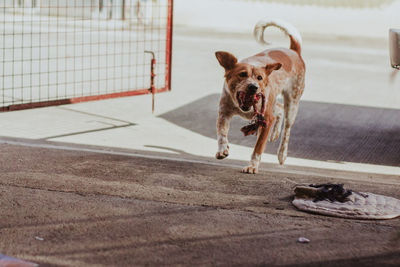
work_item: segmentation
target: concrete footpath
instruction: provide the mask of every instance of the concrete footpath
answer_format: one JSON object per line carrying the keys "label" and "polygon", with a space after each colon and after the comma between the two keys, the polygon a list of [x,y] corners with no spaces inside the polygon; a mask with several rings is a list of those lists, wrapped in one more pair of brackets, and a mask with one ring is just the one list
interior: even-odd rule
{"label": "concrete footpath", "polygon": [[[260,175],[248,175],[240,173],[235,165],[219,165],[200,158],[178,160],[149,153],[140,157],[132,151],[114,150],[85,146],[69,146],[40,142],[8,140],[10,144],[0,144],[2,171],[0,185],[0,236],[0,249],[3,254],[38,263],[42,266],[104,266],[181,265],[185,266],[202,265],[331,266],[398,266],[400,262],[400,220],[375,221],[349,220],[309,214],[298,211],[291,204],[294,184],[303,183],[340,182],[355,190],[378,193],[400,198],[399,181],[395,176],[372,176],[361,178],[354,173],[332,172],[327,176],[315,173],[309,175],[289,169],[285,172],[276,172],[264,164]],[[305,237],[311,240],[308,244],[297,243],[298,237]]]}

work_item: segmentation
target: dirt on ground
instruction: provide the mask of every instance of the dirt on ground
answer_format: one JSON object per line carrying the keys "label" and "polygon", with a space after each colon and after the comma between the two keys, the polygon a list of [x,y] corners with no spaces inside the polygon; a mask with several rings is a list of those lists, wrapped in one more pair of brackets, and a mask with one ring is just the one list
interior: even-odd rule
{"label": "dirt on ground", "polygon": [[[186,266],[207,265],[326,266],[400,266],[400,219],[375,221],[342,219],[305,213],[297,210],[291,203],[294,185],[301,183],[322,183],[326,182],[345,183],[345,187],[358,191],[369,192],[400,198],[400,180],[395,177],[376,179],[370,177],[354,179],[342,179],[335,176],[309,175],[271,171],[264,167],[259,175],[242,174],[238,168],[191,162],[87,152],[2,144],[0,148],[0,253],[38,263],[42,266],[136,266],[181,265]],[[296,242],[299,237],[307,237],[311,243],[305,244]]]}

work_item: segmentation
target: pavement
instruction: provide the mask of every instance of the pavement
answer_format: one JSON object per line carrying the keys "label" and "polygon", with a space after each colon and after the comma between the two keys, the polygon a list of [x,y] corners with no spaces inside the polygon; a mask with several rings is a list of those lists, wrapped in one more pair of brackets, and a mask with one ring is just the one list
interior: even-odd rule
{"label": "pavement", "polygon": [[[0,163],[2,167],[0,186],[1,199],[0,248],[3,254],[37,263],[41,266],[163,266],[173,265],[188,266],[198,265],[209,266],[263,265],[268,266],[398,266],[400,262],[400,219],[373,221],[343,219],[309,214],[298,211],[291,204],[294,185],[301,183],[321,183],[329,181],[343,183],[349,188],[366,192],[373,192],[400,198],[399,177],[375,176],[362,177],[356,174],[332,172],[328,178],[324,175],[284,172],[277,172],[263,164],[261,174],[251,175],[240,173],[236,166],[223,166],[206,162],[206,159],[178,160],[167,157],[160,159],[153,155],[139,156],[127,151],[112,152],[92,147],[81,147],[44,146],[36,141],[24,146],[5,144],[1,145]],[[297,243],[298,237],[306,237],[311,241],[307,244]]]}
{"label": "pavement", "polygon": [[[218,99],[222,89],[223,71],[215,59],[214,52],[218,50],[229,50],[240,58],[256,53],[265,47],[256,44],[250,34],[217,33],[196,31],[192,28],[176,27],[174,38],[172,91],[156,95],[156,113],[151,114],[151,96],[147,95],[4,113],[0,114],[0,136],[99,146],[165,153],[175,156],[183,154],[212,158],[216,153],[215,126]],[[307,66],[306,87],[299,113],[299,122],[295,124],[286,164],[290,166],[306,166],[312,168],[398,175],[400,171],[399,142],[398,130],[400,126],[398,119],[400,98],[400,75],[392,77],[387,48],[387,40],[364,38],[351,39],[311,36],[304,36],[303,53]],[[230,132],[231,148],[230,159],[246,161],[250,159],[254,138],[242,138],[238,129],[246,123],[238,119]],[[276,144],[271,144],[262,160],[267,163],[277,163]],[[276,41],[276,46],[287,46],[287,39],[273,33],[269,38]]]}
{"label": "pavement", "polygon": [[[392,75],[388,60],[387,45],[385,39],[364,37],[355,39],[311,36],[304,36],[303,51],[307,67],[306,89],[289,148],[289,156],[285,166],[279,166],[273,143],[263,156],[260,175],[248,175],[240,173],[252,151],[252,139],[240,137],[238,129],[245,122],[237,120],[231,132],[231,155],[223,161],[214,160],[216,150],[215,129],[216,105],[222,85],[223,72],[214,57],[216,50],[229,50],[240,58],[256,53],[263,48],[254,42],[250,34],[232,33],[213,33],[177,27],[174,36],[172,91],[156,95],[156,113],[151,114],[151,96],[147,95],[4,113],[0,113],[1,179],[0,253],[38,263],[43,266],[215,265],[355,266],[400,265],[399,235],[400,223],[398,219],[386,221],[357,221],[306,214],[296,210],[290,202],[294,185],[301,183],[341,182],[350,188],[400,198],[400,155],[399,140],[400,78]],[[312,240],[309,244],[296,243],[301,235]],[[272,33],[278,44],[287,45],[287,41]]]}

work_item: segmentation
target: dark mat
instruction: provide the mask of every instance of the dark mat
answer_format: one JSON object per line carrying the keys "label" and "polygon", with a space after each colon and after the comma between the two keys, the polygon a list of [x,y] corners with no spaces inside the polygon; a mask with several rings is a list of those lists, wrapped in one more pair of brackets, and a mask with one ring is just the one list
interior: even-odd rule
{"label": "dark mat", "polygon": [[[302,101],[295,124],[292,129],[288,154],[291,157],[328,161],[342,161],[375,164],[393,166],[400,166],[400,110],[386,109],[323,103],[307,101]],[[216,131],[215,126],[220,94],[213,94],[159,116],[179,126],[211,138],[216,138]],[[239,129],[248,123],[237,116],[232,121],[228,138],[230,143],[252,147],[255,145],[256,136],[244,137]],[[280,143],[276,142],[267,144],[266,153],[275,154]],[[210,151],[210,155],[215,154],[217,143],[214,151]]]}

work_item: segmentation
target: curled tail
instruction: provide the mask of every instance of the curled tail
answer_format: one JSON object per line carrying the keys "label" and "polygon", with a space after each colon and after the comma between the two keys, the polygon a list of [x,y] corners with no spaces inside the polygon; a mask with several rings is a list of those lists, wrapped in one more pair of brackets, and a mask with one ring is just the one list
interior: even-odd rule
{"label": "curled tail", "polygon": [[289,37],[291,41],[290,45],[290,49],[296,51],[300,56],[301,52],[301,48],[302,40],[301,36],[299,32],[294,26],[287,22],[283,20],[279,19],[268,19],[266,20],[260,20],[256,25],[253,33],[256,40],[258,42],[262,44],[268,44],[264,39],[264,32],[267,27],[272,26],[276,27],[283,31]]}

